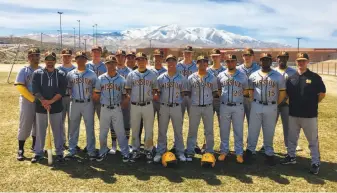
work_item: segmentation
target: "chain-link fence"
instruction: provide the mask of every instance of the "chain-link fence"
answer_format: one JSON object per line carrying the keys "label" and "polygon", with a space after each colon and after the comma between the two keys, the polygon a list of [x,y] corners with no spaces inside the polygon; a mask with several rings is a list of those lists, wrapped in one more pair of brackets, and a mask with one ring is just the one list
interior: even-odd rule
{"label": "chain-link fence", "polygon": [[320,74],[332,75],[337,76],[337,62],[320,62],[322,63],[317,63],[311,64],[309,65],[309,69],[314,72]]}

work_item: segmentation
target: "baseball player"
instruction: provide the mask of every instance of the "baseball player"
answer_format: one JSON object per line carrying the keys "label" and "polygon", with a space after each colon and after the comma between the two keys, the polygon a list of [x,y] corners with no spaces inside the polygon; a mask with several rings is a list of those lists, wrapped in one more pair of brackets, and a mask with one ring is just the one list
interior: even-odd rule
{"label": "baseball player", "polygon": [[[197,65],[196,64],[193,60],[193,55],[194,51],[192,47],[193,46],[186,46],[183,51],[183,60],[178,63],[177,66],[177,71],[181,74],[187,79],[192,74],[198,71]],[[184,120],[185,111],[187,111],[188,115],[189,115],[191,104],[191,99],[187,96],[186,95],[183,99],[183,102],[181,103],[181,107],[183,119]],[[199,153],[201,152],[201,149],[196,145],[196,152]],[[173,147],[173,150],[175,150],[175,147]]]}
{"label": "baseball player", "polygon": [[[65,134],[64,137],[64,142],[66,143],[67,140],[69,140],[69,131],[67,134],[65,131],[65,120],[67,116],[68,118],[68,131],[70,127],[69,115],[70,99],[69,91],[67,88],[65,96],[62,99],[63,106],[62,119],[62,126]],[[65,48],[67,49],[63,49],[61,53],[62,57],[62,65],[57,68],[58,70],[62,70],[66,75],[72,70],[76,68],[72,63],[72,50]],[[65,143],[64,146],[66,150],[67,148],[66,144]]]}
{"label": "baseball player", "polygon": [[[260,67],[257,63],[253,63],[254,57],[254,51],[250,48],[246,49],[245,49],[242,55],[244,62],[244,63],[237,67],[238,70],[246,74],[247,76],[247,78],[249,78],[251,74],[259,70],[260,68]],[[249,118],[251,106],[251,102],[250,101],[249,96],[245,96],[244,103],[244,108],[246,119],[249,127]]]}
{"label": "baseball player", "polygon": [[[63,156],[64,132],[62,126],[62,110],[63,112],[62,98],[65,94],[67,83],[65,73],[55,68],[56,60],[56,54],[52,52],[46,52],[45,57],[45,62],[46,66],[45,68],[34,71],[33,76],[32,88],[35,96],[38,100],[36,102],[36,142],[34,150],[35,154],[31,161],[33,163],[39,162],[43,157],[44,153],[43,149],[45,144],[46,131],[48,124],[48,118],[50,122],[53,135],[54,139],[54,143],[56,151],[56,162],[63,162],[64,160]],[[50,114],[49,118],[47,114],[47,110]]]}
{"label": "baseball player", "polygon": [[125,133],[123,117],[121,106],[122,98],[125,99],[126,98],[125,83],[125,79],[118,73],[116,68],[118,60],[115,56],[111,55],[106,58],[105,64],[107,69],[107,73],[99,76],[96,83],[95,92],[100,95],[101,110],[100,125],[100,147],[99,156],[97,161],[102,161],[110,151],[107,146],[107,136],[109,131],[109,127],[112,125],[120,147],[123,158],[123,162],[128,162],[130,157],[129,152],[128,142]]}
{"label": "baseball player", "polygon": [[186,158],[187,161],[192,161],[195,153],[195,146],[197,141],[197,137],[198,129],[200,122],[201,117],[204,125],[204,132],[206,140],[206,146],[205,153],[213,153],[214,142],[213,121],[214,114],[213,113],[213,96],[216,96],[218,93],[217,78],[207,71],[208,62],[208,58],[200,55],[197,59],[198,72],[193,73],[192,75],[188,77],[188,90],[190,91],[191,99],[191,104],[189,118],[189,129],[187,141]]}
{"label": "baseball player", "polygon": [[68,87],[70,94],[71,99],[70,106],[70,112],[69,145],[69,152],[66,156],[67,159],[73,159],[77,151],[76,147],[78,143],[78,139],[79,135],[81,118],[83,117],[85,125],[86,133],[86,142],[87,144],[86,148],[88,152],[89,158],[92,161],[96,159],[95,143],[94,122],[94,116],[93,89],[95,86],[96,80],[97,78],[96,73],[86,67],[87,57],[86,53],[82,51],[77,51],[75,59],[78,67],[67,74]]}
{"label": "baseball player", "polygon": [[168,65],[168,71],[161,74],[158,78],[158,85],[160,93],[160,116],[158,136],[158,140],[156,152],[156,156],[154,158],[154,162],[159,162],[162,156],[167,150],[167,135],[168,125],[171,118],[174,131],[177,141],[175,141],[176,145],[176,152],[180,161],[186,161],[186,158],[184,154],[184,144],[182,132],[182,124],[183,122],[181,109],[180,105],[187,90],[187,80],[184,76],[177,72],[176,68],[177,62],[177,58],[171,54],[166,57],[166,61]]}
{"label": "baseball player", "polygon": [[[164,68],[162,63],[163,61],[164,54],[161,50],[157,49],[155,49],[153,53],[154,59],[154,67],[150,68],[157,76],[158,77],[162,74],[166,72],[167,70],[168,69]],[[159,126],[159,117],[160,105],[159,98],[156,94],[154,97],[153,103],[154,111],[154,115],[158,114],[157,115],[158,124]]]}
{"label": "baseball player", "polygon": [[153,161],[153,156],[152,152],[153,146],[153,132],[154,114],[152,102],[154,93],[157,93],[158,89],[157,78],[156,74],[146,68],[147,62],[147,56],[143,53],[139,52],[136,56],[137,63],[138,65],[138,69],[131,72],[127,77],[126,85],[125,87],[128,93],[131,97],[131,117],[132,139],[132,144],[133,152],[131,161],[134,162],[139,158],[140,142],[139,134],[141,118],[144,122],[145,136],[145,141],[144,148],[146,156],[147,162],[150,163]]}
{"label": "baseball player", "polygon": [[261,65],[261,69],[253,73],[249,78],[249,84],[250,94],[252,102],[252,106],[250,116],[250,124],[248,128],[248,143],[246,152],[247,160],[251,161],[252,156],[255,152],[256,146],[262,125],[263,137],[263,142],[265,150],[266,164],[271,165],[275,164],[274,160],[274,156],[273,141],[275,129],[277,113],[277,105],[281,103],[286,96],[285,80],[281,74],[271,69],[272,60],[272,56],[267,53],[262,53],[260,59]]}
{"label": "baseball player", "polygon": [[30,134],[32,134],[32,145],[31,150],[33,150],[36,142],[36,129],[35,116],[36,118],[35,111],[35,98],[32,93],[33,92],[32,87],[32,76],[34,71],[41,68],[38,66],[40,61],[40,52],[39,48],[32,48],[28,50],[28,57],[29,65],[22,68],[19,72],[16,78],[15,85],[20,94],[19,104],[20,108],[20,116],[18,132],[18,144],[19,146],[17,154],[17,161],[24,161],[24,145],[26,141]]}
{"label": "baseball player", "polygon": [[136,59],[135,61],[136,56],[135,52],[130,51],[130,53],[129,51],[126,55],[126,66],[131,69],[134,70],[138,68],[136,64]]}
{"label": "baseball player", "polygon": [[[96,45],[92,47],[91,51],[92,61],[91,61],[86,64],[86,67],[90,70],[94,71],[97,77],[103,74],[107,71],[103,61],[101,59],[102,52],[102,48],[100,46]],[[97,101],[94,101],[94,113],[95,111],[99,120],[100,117],[100,110],[101,106],[99,100],[95,100]],[[93,93],[93,97],[96,98],[96,93]],[[87,152],[87,148],[85,147],[83,151],[86,152]]]}
{"label": "baseball player", "polygon": [[243,132],[244,110],[243,103],[244,99],[244,95],[248,95],[248,80],[247,76],[243,73],[236,69],[237,59],[236,55],[228,54],[226,57],[227,70],[223,72],[218,75],[218,83],[221,103],[220,112],[220,135],[221,139],[220,148],[220,155],[218,158],[219,161],[224,161],[226,157],[229,152],[229,141],[231,122],[233,126],[234,136],[234,142],[236,158],[237,163],[243,163]]}
{"label": "baseball player", "polygon": [[[117,70],[118,74],[122,76],[125,80],[126,79],[128,74],[132,71],[131,69],[125,66],[125,55],[126,55],[125,51],[121,50],[118,50],[115,54],[117,62]],[[123,118],[124,122],[124,126],[127,139],[128,140],[129,140],[130,134],[130,104],[126,103],[126,105],[123,105],[122,108]],[[114,130],[113,125],[111,125],[111,131],[112,147],[109,152],[109,154],[115,154],[117,145],[116,144],[116,138],[117,140],[116,134]],[[127,96],[126,99],[128,99]]]}

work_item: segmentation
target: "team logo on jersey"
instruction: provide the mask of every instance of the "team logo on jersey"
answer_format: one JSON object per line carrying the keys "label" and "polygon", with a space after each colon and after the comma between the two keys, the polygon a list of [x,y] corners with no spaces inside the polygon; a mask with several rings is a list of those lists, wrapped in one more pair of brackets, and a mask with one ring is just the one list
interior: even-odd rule
{"label": "team logo on jersey", "polygon": [[276,87],[276,85],[275,81],[266,79],[264,80],[255,80],[254,82],[254,86],[268,85],[272,87],[272,88]]}
{"label": "team logo on jersey", "polygon": [[190,76],[193,72],[189,70],[182,70],[181,73],[183,76]]}
{"label": "team logo on jersey", "polygon": [[312,81],[310,79],[306,79],[306,83],[309,84],[311,84]]}
{"label": "team logo on jersey", "polygon": [[74,84],[84,83],[90,85],[88,84],[92,84],[92,80],[87,78],[75,78],[71,80],[71,83]]}
{"label": "team logo on jersey", "polygon": [[221,86],[231,86],[242,87],[242,83],[232,79],[228,79],[230,80],[226,80],[221,82]]}
{"label": "team logo on jersey", "polygon": [[142,85],[149,86],[153,83],[151,82],[153,81],[144,79],[140,79],[138,80],[134,80],[133,83],[135,85]]}
{"label": "team logo on jersey", "polygon": [[196,88],[203,87],[211,88],[212,87],[212,83],[206,82],[202,82],[204,81],[200,82],[196,82],[192,84],[192,87]]}
{"label": "team logo on jersey", "polygon": [[172,87],[177,88],[181,88],[181,84],[176,82],[168,82],[160,84],[160,87],[163,88],[174,88]]}
{"label": "team logo on jersey", "polygon": [[121,89],[121,87],[117,84],[107,83],[109,84],[105,84],[101,86],[101,90],[103,91],[104,90],[115,90],[120,91]]}

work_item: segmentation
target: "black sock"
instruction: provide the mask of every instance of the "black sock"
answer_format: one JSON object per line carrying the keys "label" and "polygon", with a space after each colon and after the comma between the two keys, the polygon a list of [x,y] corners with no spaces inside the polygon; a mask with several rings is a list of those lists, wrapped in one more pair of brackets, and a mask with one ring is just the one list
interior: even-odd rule
{"label": "black sock", "polygon": [[111,130],[111,137],[112,141],[116,141],[117,139],[115,131],[112,129]]}
{"label": "black sock", "polygon": [[22,150],[23,152],[24,148],[25,140],[20,140],[18,141],[19,145],[19,150]]}
{"label": "black sock", "polygon": [[32,136],[32,149],[34,149],[36,141],[36,136]]}

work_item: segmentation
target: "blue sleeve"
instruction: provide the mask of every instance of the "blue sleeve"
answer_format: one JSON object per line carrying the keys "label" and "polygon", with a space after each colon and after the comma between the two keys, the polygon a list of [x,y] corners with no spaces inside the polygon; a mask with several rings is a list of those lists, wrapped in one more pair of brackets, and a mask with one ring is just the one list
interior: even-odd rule
{"label": "blue sleeve", "polygon": [[158,85],[157,76],[158,75],[154,74],[152,82],[152,89],[158,89]]}
{"label": "blue sleeve", "polygon": [[24,69],[23,67],[17,75],[16,80],[14,84],[15,85],[26,85],[25,78],[25,68]]}
{"label": "blue sleeve", "polygon": [[99,77],[96,81],[95,86],[95,91],[101,92],[101,80]]}
{"label": "blue sleeve", "polygon": [[127,89],[131,89],[132,85],[132,74],[134,73],[129,73],[126,80],[125,88]]}

